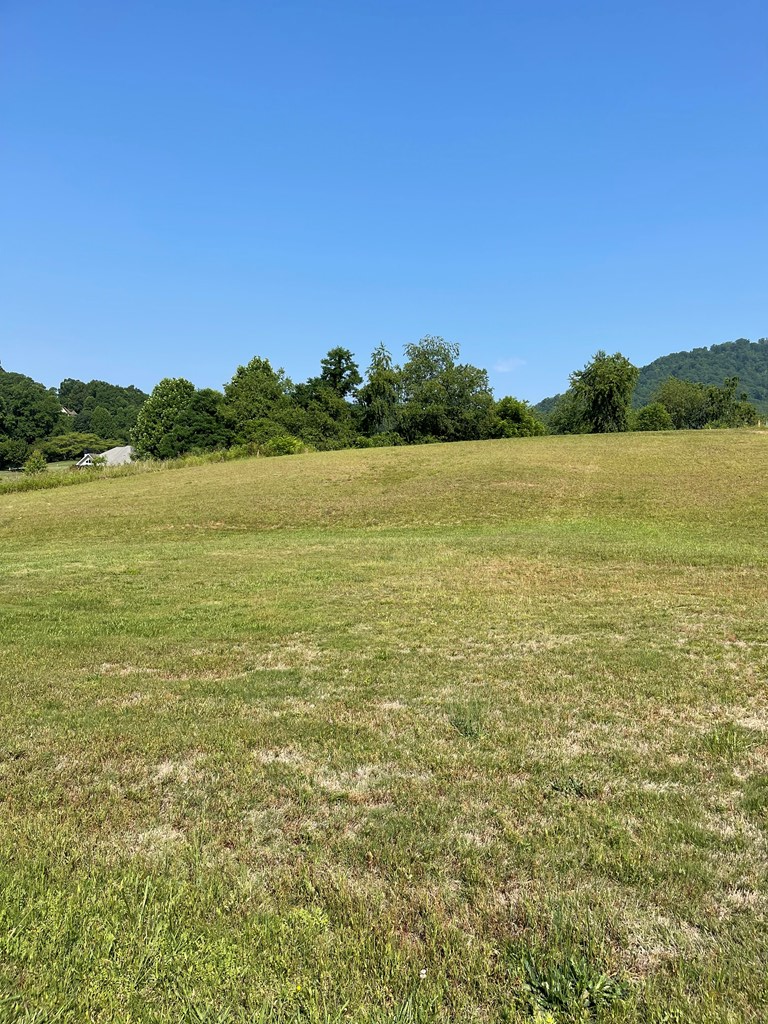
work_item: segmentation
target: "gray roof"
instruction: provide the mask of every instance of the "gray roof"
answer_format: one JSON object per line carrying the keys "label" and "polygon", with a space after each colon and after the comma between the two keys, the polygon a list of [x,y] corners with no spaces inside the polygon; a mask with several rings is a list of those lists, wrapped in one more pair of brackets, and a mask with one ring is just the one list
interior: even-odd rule
{"label": "gray roof", "polygon": [[105,461],[105,465],[112,466],[121,465],[130,462],[132,458],[134,449],[129,445],[112,448],[100,455]]}

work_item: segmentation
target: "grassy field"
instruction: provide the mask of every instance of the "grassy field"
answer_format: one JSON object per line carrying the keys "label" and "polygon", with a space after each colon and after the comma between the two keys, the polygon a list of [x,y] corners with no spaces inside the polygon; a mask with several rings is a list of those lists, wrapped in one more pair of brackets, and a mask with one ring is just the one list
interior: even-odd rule
{"label": "grassy field", "polygon": [[[72,460],[52,463],[48,464],[46,472],[56,474],[69,471],[75,464]],[[8,482],[19,481],[23,475],[21,470],[0,470],[0,482]]]}
{"label": "grassy field", "polygon": [[252,460],[113,479],[48,491],[0,495],[0,1021],[49,1022],[517,1022],[762,1022],[768,1019],[768,846],[768,433],[716,432],[542,438]]}

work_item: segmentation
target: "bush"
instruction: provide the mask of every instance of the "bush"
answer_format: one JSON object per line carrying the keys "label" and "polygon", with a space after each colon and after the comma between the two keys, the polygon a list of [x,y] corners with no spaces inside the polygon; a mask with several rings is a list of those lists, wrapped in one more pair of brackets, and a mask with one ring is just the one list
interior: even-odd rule
{"label": "bush", "polygon": [[24,440],[8,438],[0,443],[0,468],[16,468],[23,465],[29,453],[29,446]]}
{"label": "bush", "polygon": [[670,414],[661,402],[654,402],[638,410],[633,416],[632,429],[639,431],[649,431],[672,430],[675,426]]}
{"label": "bush", "polygon": [[284,434],[272,438],[265,443],[260,448],[260,454],[267,457],[298,454],[306,450],[304,443],[298,438],[292,435]]}
{"label": "bush", "polygon": [[393,431],[388,432],[384,432],[373,435],[370,439],[371,447],[404,446],[406,443],[402,435]]}
{"label": "bush", "polygon": [[25,474],[31,476],[46,472],[47,464],[45,458],[39,450],[35,448],[31,453],[25,462],[23,468]]}
{"label": "bush", "polygon": [[509,396],[499,400],[496,404],[495,410],[498,424],[494,433],[500,437],[517,437],[540,436],[546,434],[546,426],[533,412],[528,403]]}

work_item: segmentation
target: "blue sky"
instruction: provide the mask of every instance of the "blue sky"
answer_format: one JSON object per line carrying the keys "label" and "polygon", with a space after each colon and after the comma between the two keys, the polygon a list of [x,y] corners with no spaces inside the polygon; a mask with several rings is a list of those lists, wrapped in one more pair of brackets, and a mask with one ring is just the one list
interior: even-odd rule
{"label": "blue sky", "polygon": [[640,364],[673,350],[768,334],[768,4],[763,0],[508,0],[501,2],[442,0],[130,0],[3,0],[0,26],[0,363],[55,385],[66,375],[151,388],[162,376],[187,376],[199,386],[220,386],[254,354],[266,356],[298,380],[316,372],[320,358],[333,344],[351,347],[362,366],[380,340],[396,353],[428,332],[460,342],[464,359],[489,368],[495,391],[535,400],[559,390],[596,349],[620,350]]}

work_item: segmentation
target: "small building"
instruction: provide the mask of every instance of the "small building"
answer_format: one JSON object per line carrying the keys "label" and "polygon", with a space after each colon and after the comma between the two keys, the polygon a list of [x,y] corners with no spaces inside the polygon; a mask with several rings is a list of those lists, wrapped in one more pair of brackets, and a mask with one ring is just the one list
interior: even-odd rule
{"label": "small building", "polygon": [[85,468],[92,467],[96,465],[111,466],[117,466],[126,464],[132,461],[134,449],[129,445],[112,448],[98,455],[87,453],[76,463],[76,468]]}

